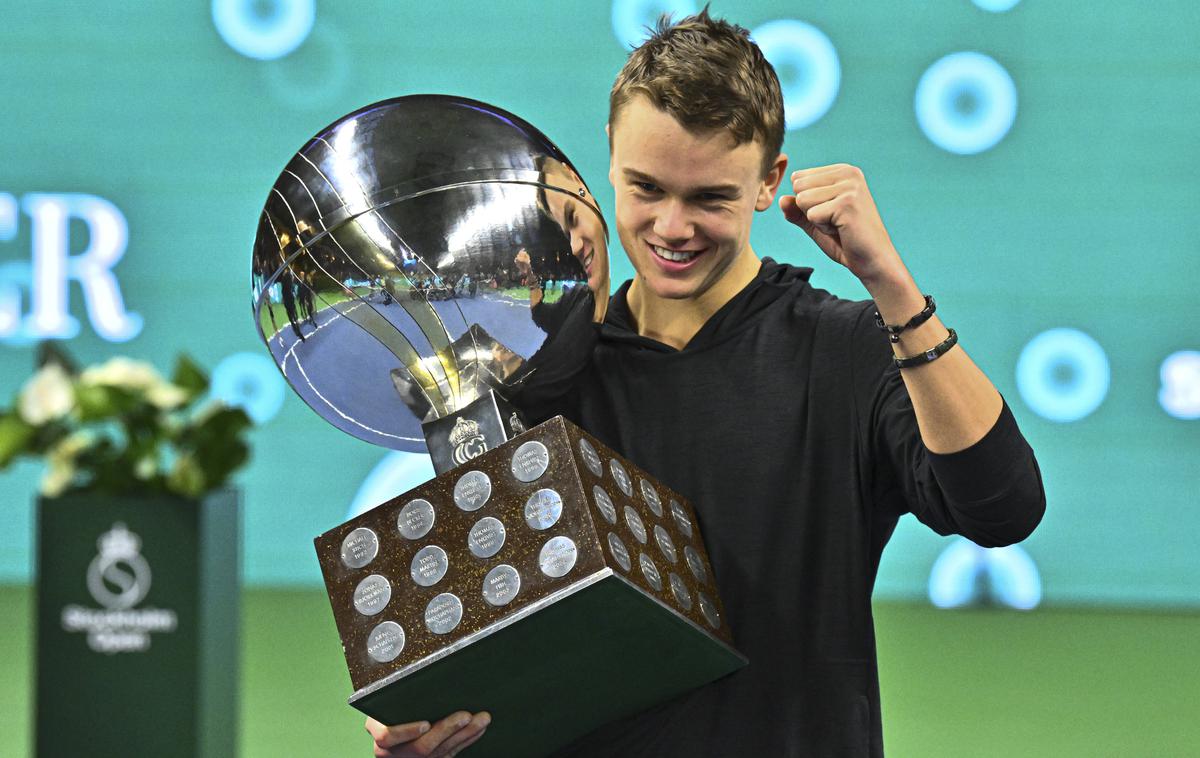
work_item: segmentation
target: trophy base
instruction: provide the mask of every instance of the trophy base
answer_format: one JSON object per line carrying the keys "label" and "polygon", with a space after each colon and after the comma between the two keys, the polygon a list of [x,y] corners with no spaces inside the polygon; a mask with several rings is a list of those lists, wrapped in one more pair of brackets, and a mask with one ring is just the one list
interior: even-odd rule
{"label": "trophy base", "polygon": [[471,749],[472,756],[539,756],[562,747],[600,725],[637,712],[737,670],[748,662],[739,653],[673,612],[606,567],[523,614],[510,623],[441,656],[424,661],[355,693],[349,701],[353,707],[387,724],[425,719],[433,722],[459,710],[490,712],[493,719],[484,738]]}

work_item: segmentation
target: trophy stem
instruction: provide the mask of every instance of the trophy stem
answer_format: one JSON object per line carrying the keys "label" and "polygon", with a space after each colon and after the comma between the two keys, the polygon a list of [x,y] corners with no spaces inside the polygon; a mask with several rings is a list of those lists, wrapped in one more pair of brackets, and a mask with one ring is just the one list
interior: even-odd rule
{"label": "trophy stem", "polygon": [[477,399],[459,410],[421,425],[435,471],[440,475],[459,466],[491,449],[495,448],[526,430],[526,426],[519,412],[506,400],[493,390],[488,390]]}

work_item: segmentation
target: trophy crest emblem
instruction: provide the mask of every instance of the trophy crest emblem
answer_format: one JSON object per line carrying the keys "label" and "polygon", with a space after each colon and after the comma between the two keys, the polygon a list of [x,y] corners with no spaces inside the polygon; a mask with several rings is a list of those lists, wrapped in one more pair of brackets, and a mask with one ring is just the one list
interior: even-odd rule
{"label": "trophy crest emblem", "polygon": [[488,450],[488,445],[477,421],[459,416],[449,436],[449,440],[453,447],[453,460],[460,465],[471,459],[480,455]]}

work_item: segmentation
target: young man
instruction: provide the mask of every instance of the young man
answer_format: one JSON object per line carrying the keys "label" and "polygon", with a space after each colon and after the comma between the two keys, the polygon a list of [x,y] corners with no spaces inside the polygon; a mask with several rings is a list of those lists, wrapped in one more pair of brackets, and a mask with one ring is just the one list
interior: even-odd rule
{"label": "young man", "polygon": [[[880,555],[900,515],[909,511],[940,534],[958,533],[988,547],[1026,538],[1042,517],[1045,501],[1036,462],[1001,397],[936,315],[892,245],[862,175],[853,165],[834,165],[787,172],[781,95],[775,74],[744,30],[702,14],[659,29],[626,63],[611,92],[609,128],[618,235],[638,274],[612,297],[589,372],[569,397],[565,414],[690,498],[696,507],[736,644],[751,662],[744,670],[643,714],[604,727],[563,752],[575,756],[878,756],[883,752],[870,597]],[[810,271],[759,259],[749,242],[752,217],[770,207],[781,183],[788,187],[778,206],[822,251],[860,278],[874,302],[846,302],[808,284]],[[387,727],[368,721],[378,755],[450,755],[483,735],[489,715],[460,713],[437,723]]]}

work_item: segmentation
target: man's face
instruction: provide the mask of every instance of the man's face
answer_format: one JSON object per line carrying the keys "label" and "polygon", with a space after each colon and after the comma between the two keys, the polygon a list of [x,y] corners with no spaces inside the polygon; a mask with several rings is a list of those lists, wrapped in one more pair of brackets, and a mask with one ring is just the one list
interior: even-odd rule
{"label": "man's face", "polygon": [[[547,174],[547,182],[555,186],[561,186],[569,191],[563,192],[549,190],[545,192],[546,204],[551,215],[568,237],[573,255],[581,262],[587,273],[589,287],[600,296],[607,298],[609,286],[609,268],[606,247],[605,231],[601,220],[591,208],[575,194],[584,184],[575,175],[568,178],[574,181],[557,181],[558,177]],[[592,200],[589,194],[585,199]]]}
{"label": "man's face", "polygon": [[783,170],[779,163],[764,179],[762,172],[763,146],[757,140],[739,145],[723,130],[692,134],[644,96],[636,95],[620,109],[615,125],[611,126],[610,179],[616,191],[616,222],[619,238],[649,295],[666,299],[696,299],[720,286],[722,278],[742,255],[753,255],[749,247],[749,232],[754,211],[769,207]]}

